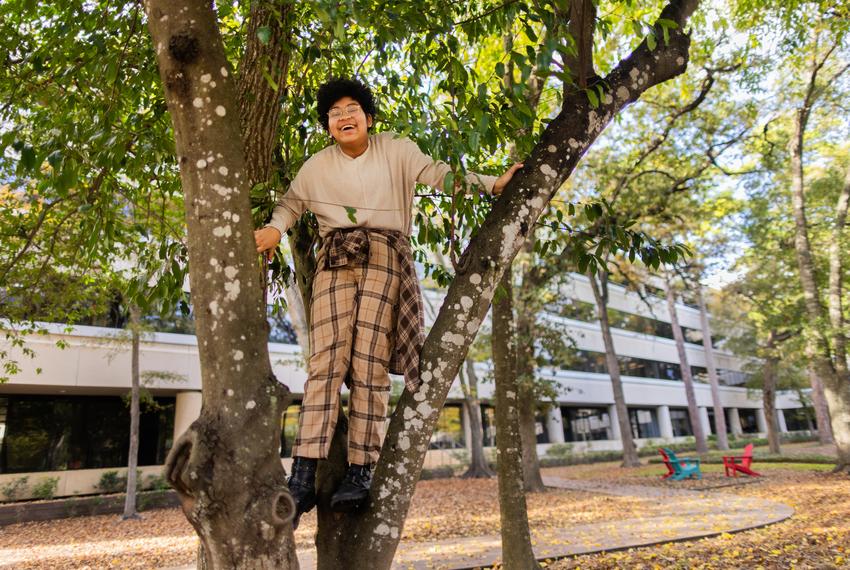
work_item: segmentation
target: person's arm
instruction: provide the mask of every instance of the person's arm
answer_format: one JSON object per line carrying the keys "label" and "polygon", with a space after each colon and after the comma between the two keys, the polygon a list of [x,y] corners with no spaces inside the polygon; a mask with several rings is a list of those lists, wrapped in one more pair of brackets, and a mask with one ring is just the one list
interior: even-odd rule
{"label": "person's arm", "polygon": [[299,196],[300,182],[298,174],[286,194],[279,198],[272,214],[271,220],[261,229],[254,231],[257,253],[268,252],[269,259],[271,258],[284,233],[291,228],[306,210],[305,202]]}
{"label": "person's arm", "polygon": [[[423,153],[413,141],[406,139],[401,139],[403,143],[404,160],[411,173],[416,173],[415,178],[416,182],[438,189],[445,192],[444,183],[445,177],[451,170],[450,166],[443,161],[435,160]],[[516,164],[499,177],[471,172],[466,174],[465,179],[469,185],[479,188],[482,192],[493,195],[499,195],[515,172],[524,165]]]}

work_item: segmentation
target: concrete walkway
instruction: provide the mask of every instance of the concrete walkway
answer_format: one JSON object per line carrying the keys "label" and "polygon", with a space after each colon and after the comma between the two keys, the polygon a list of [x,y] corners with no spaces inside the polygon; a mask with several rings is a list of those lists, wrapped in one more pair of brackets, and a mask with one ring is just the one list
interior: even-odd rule
{"label": "concrete walkway", "polygon": [[[693,539],[746,530],[779,522],[793,515],[794,509],[782,503],[755,498],[680,489],[616,484],[592,481],[544,477],[544,482],[548,487],[604,494],[634,497],[648,501],[663,500],[665,514],[652,514],[637,518],[573,526],[568,528],[533,531],[534,550],[539,559],[564,557],[569,555],[618,550],[667,542]],[[499,534],[425,542],[401,542],[392,567],[400,570],[419,569],[461,570],[491,565],[501,559],[501,540]],[[314,549],[297,551],[302,570],[312,570],[316,566]]]}

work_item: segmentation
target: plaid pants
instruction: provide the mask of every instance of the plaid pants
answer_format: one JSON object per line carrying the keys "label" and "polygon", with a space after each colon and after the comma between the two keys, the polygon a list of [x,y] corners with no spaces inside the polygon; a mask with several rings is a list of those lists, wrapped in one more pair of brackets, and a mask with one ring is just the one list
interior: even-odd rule
{"label": "plaid pants", "polygon": [[350,380],[348,451],[349,462],[355,464],[377,463],[385,432],[389,398],[391,386],[388,369],[393,347],[392,336],[395,326],[400,280],[400,270],[397,253],[389,244],[386,236],[370,232],[368,262],[327,269],[321,262],[313,286],[310,339],[312,351],[299,419],[299,428],[292,455],[311,458],[326,458],[336,424],[340,388],[347,374]]}

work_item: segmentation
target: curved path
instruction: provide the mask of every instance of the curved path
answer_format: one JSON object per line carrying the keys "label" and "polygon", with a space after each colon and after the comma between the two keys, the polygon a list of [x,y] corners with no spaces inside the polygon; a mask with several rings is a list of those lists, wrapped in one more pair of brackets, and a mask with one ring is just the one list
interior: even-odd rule
{"label": "curved path", "polygon": [[[738,532],[783,521],[794,514],[793,508],[778,502],[749,497],[689,490],[603,483],[591,481],[544,477],[544,483],[549,487],[579,491],[634,497],[651,501],[658,500],[669,506],[668,514],[573,526],[569,528],[533,532],[534,551],[539,559],[564,557],[569,555],[618,550],[667,542],[694,539],[725,533]],[[400,544],[393,567],[399,569],[434,569],[455,570],[468,569],[490,565],[501,559],[501,540],[499,534],[426,542],[404,542]],[[312,570],[315,566],[314,550],[298,552],[302,570]]]}

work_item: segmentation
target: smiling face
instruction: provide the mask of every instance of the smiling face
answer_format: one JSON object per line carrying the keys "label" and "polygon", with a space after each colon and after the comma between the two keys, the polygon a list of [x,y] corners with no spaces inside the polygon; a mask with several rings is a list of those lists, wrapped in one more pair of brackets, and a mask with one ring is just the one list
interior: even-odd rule
{"label": "smiling face", "polygon": [[[351,97],[346,96],[335,102],[329,111],[328,118],[328,129],[332,137],[344,148],[358,149],[367,146],[368,130],[372,125],[373,121],[371,115],[366,115],[356,100]],[[341,116],[335,118],[334,114],[342,112]]]}

